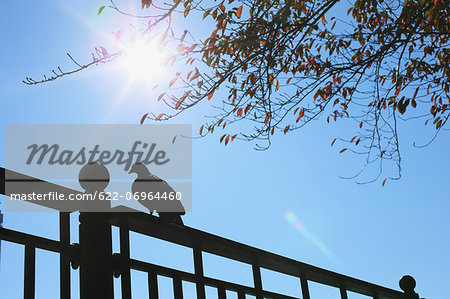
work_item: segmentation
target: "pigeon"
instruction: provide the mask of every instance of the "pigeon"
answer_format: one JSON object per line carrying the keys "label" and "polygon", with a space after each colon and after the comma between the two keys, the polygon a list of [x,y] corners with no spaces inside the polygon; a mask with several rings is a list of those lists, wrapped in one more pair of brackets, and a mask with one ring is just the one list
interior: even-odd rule
{"label": "pigeon", "polygon": [[[185,214],[185,210],[180,200],[174,199],[170,200],[168,196],[176,196],[176,191],[165,181],[150,172],[144,163],[134,163],[130,169],[129,174],[136,173],[137,177],[132,186],[132,193],[136,200],[142,205],[149,210],[151,215],[155,210],[161,219],[167,222],[183,225],[183,222],[180,216]],[[160,199],[156,199],[158,191]],[[149,198],[153,195],[153,199]]]}

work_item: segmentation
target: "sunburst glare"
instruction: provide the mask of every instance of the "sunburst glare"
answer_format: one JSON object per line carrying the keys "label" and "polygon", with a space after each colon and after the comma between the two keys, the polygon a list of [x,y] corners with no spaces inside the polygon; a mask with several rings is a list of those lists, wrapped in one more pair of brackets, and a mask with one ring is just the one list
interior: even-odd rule
{"label": "sunburst glare", "polygon": [[154,41],[149,41],[139,40],[124,48],[121,60],[121,66],[128,71],[134,80],[140,79],[149,80],[157,78],[164,71],[164,54],[159,45]]}

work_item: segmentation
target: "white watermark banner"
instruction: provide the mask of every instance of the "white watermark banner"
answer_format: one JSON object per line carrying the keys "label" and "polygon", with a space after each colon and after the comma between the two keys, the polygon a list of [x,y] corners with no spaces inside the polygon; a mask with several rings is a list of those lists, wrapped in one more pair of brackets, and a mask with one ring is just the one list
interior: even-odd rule
{"label": "white watermark banner", "polygon": [[16,124],[18,125],[6,125],[5,139],[5,165],[8,170],[5,175],[5,189],[9,199],[6,203],[6,211],[39,210],[43,207],[63,211],[119,211],[146,210],[150,212],[185,212],[191,209],[192,154],[191,125],[74,125],[70,124],[34,125]]}

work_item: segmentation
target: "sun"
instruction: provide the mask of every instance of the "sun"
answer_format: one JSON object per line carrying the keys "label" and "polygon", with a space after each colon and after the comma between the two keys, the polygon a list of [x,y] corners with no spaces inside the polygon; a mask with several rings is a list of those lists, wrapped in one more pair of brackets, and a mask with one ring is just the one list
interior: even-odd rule
{"label": "sun", "polygon": [[139,40],[124,48],[121,61],[121,66],[128,71],[135,80],[138,79],[150,80],[159,76],[164,71],[164,62],[165,56],[159,45],[153,41]]}

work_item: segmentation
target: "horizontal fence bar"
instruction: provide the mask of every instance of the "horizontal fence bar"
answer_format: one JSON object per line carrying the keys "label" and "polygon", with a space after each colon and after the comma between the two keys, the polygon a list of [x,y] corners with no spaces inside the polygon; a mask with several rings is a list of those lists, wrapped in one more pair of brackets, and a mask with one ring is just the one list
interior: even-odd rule
{"label": "horizontal fence bar", "polygon": [[401,298],[404,293],[364,281],[310,265],[237,242],[185,226],[163,223],[158,217],[141,213],[111,213],[111,224],[119,226],[122,220],[126,218],[129,224],[129,229],[135,232],[192,248],[199,242],[203,252],[207,252],[220,256],[252,265],[255,255],[258,259],[260,267],[293,276],[298,278],[300,272],[305,274],[308,280],[322,284],[338,288],[342,285],[345,285],[347,290],[367,296],[373,296],[375,290],[381,298]]}
{"label": "horizontal fence bar", "polygon": [[[165,277],[174,278],[174,277],[183,281],[194,283],[196,282],[196,278],[195,274],[162,266],[150,263],[132,259],[130,259],[130,268],[136,270],[144,272],[151,272]],[[256,292],[255,288],[230,282],[217,279],[209,277],[202,277],[205,285],[216,288],[223,287],[221,288],[239,293],[244,293],[249,295],[256,296]],[[263,289],[262,294],[264,297],[268,297],[284,299],[297,299],[297,298],[264,290]]]}
{"label": "horizontal fence bar", "polygon": [[0,240],[2,240],[24,245],[29,245],[37,248],[55,252],[62,252],[63,248],[67,246],[58,241],[41,237],[28,234],[8,229],[4,228],[0,228]]}

